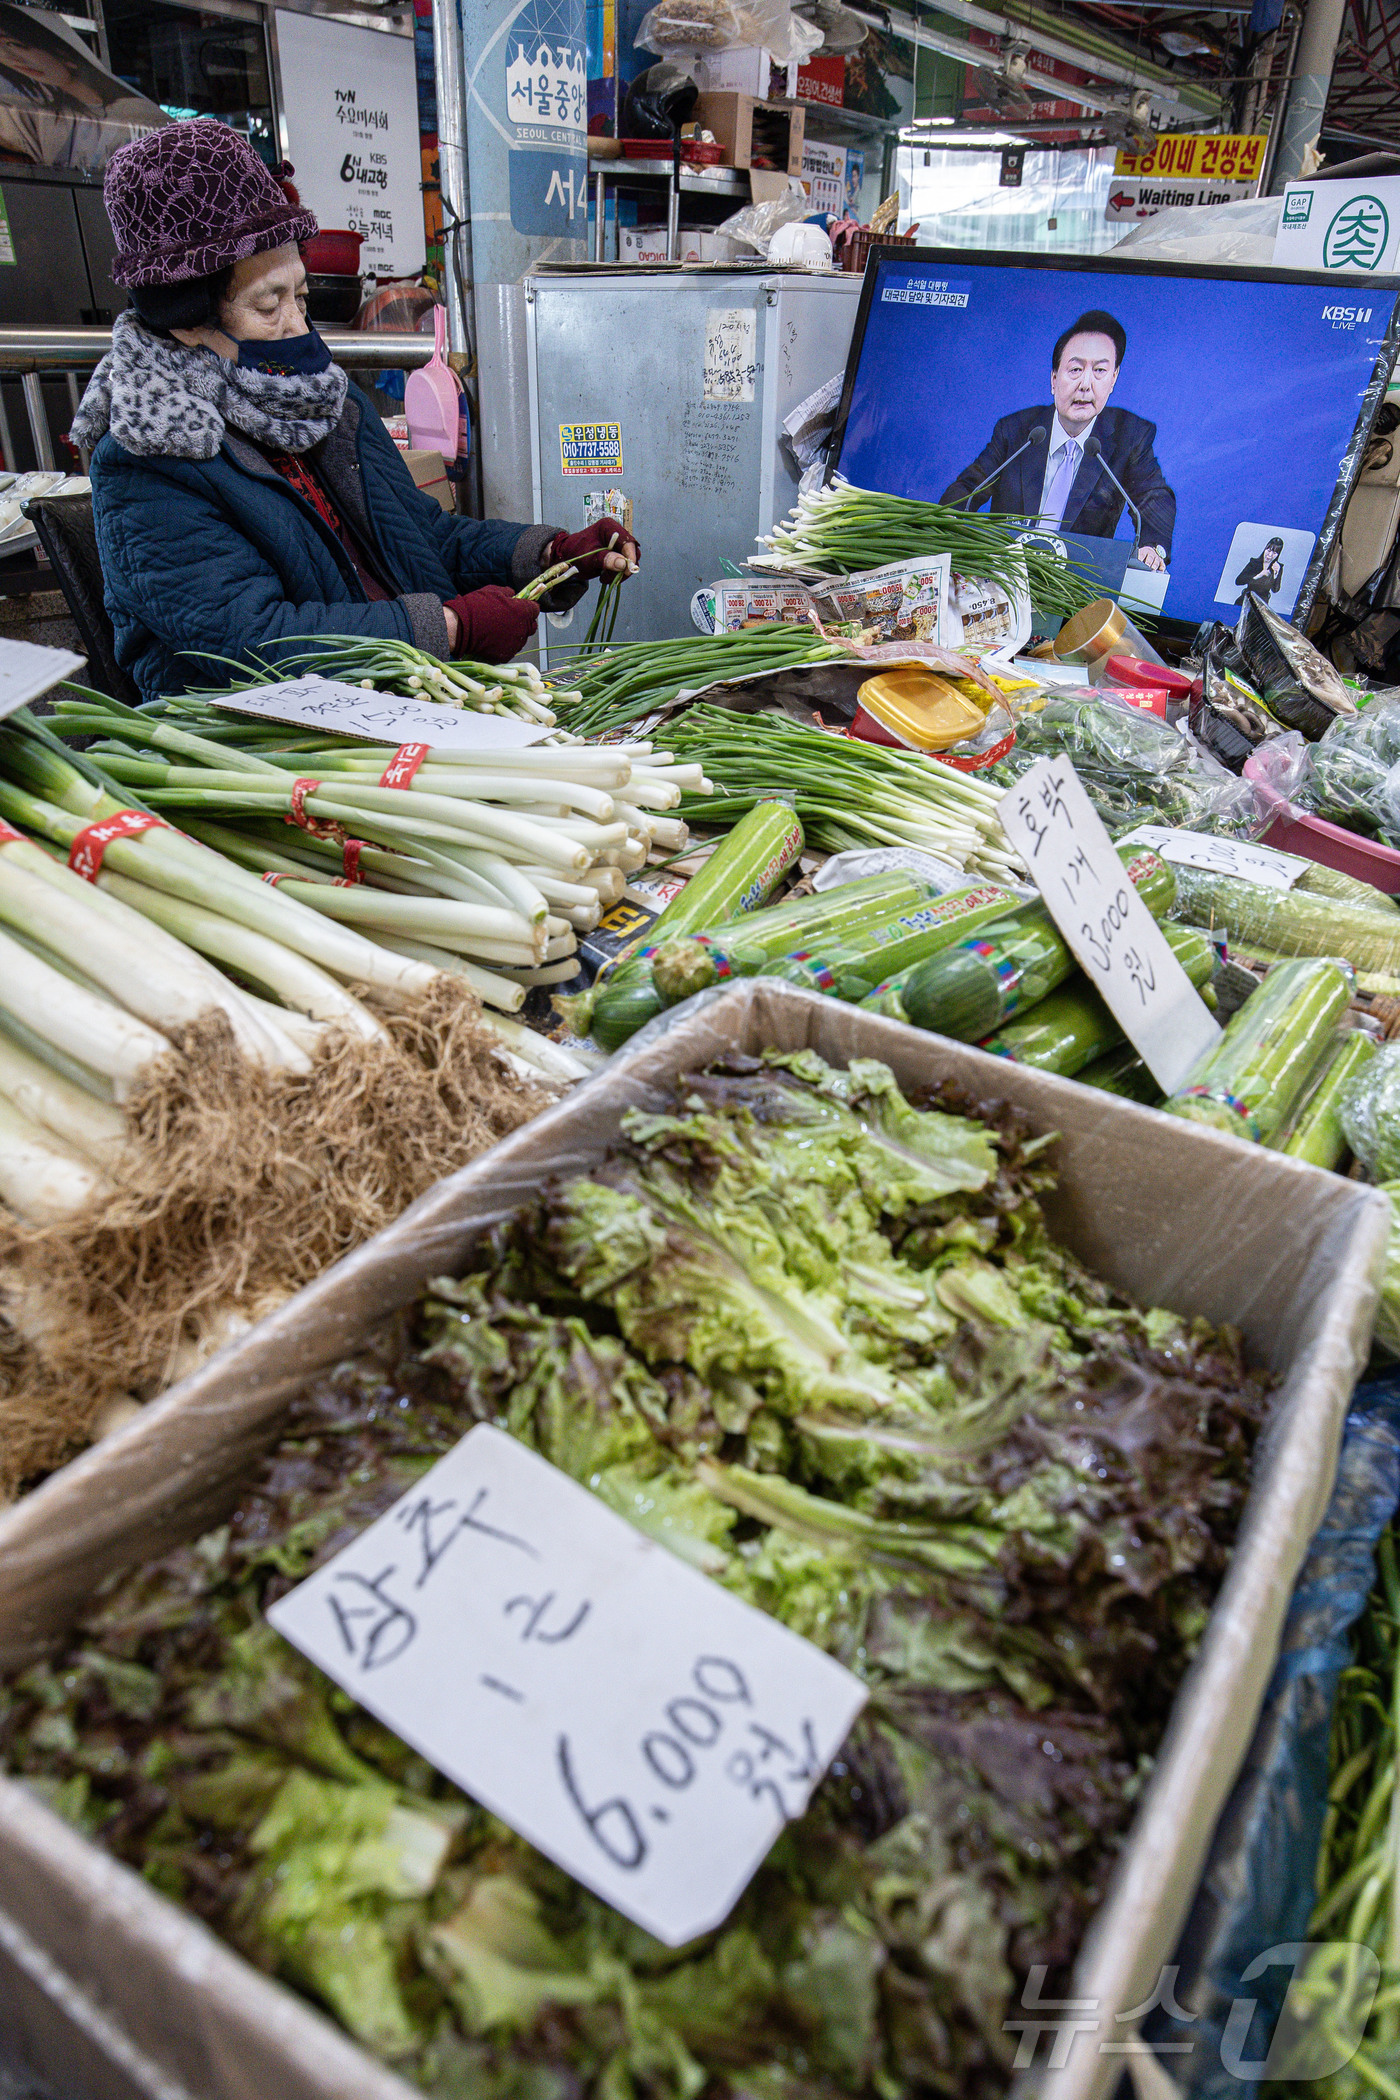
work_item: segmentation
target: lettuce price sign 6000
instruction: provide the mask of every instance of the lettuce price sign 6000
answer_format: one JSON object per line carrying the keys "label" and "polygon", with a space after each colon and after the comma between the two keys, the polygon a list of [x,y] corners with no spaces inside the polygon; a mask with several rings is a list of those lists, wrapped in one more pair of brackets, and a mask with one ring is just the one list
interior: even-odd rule
{"label": "lettuce price sign 6000", "polygon": [[275,1628],[413,1748],[567,1871],[668,1945],[681,1945],[724,1919],[789,1818],[799,1815],[866,1698],[860,1682],[836,1662],[640,1533],[576,1483],[508,1435],[481,1424],[365,1532],[269,1611]]}

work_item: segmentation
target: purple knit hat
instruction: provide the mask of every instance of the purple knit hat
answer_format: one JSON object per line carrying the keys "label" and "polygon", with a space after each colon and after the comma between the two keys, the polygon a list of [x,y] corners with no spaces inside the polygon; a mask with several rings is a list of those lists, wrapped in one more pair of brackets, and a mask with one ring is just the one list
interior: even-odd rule
{"label": "purple knit hat", "polygon": [[113,153],[104,177],[104,201],[119,250],[111,273],[121,285],[163,285],[209,276],[235,261],[311,237],[319,230],[315,215],[293,203],[244,138],[214,119],[199,119],[166,125]]}

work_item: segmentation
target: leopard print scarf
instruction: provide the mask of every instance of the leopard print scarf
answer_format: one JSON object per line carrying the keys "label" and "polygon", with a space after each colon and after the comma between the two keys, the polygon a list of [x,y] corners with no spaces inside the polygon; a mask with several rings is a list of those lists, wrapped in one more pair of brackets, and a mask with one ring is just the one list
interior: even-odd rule
{"label": "leopard print scarf", "polygon": [[72,427],[73,442],[90,451],[108,431],[126,451],[140,456],[209,459],[217,454],[228,426],[257,442],[290,453],[303,453],[329,435],[341,417],[348,383],[345,372],[335,365],[313,375],[275,375],[232,364],[209,349],[186,347],[147,328],[130,309],[119,315],[113,327],[113,347],[94,372]]}

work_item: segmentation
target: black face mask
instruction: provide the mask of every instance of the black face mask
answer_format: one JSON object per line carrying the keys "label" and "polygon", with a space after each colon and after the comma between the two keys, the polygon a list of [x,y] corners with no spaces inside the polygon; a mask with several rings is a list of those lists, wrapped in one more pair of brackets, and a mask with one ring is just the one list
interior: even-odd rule
{"label": "black face mask", "polygon": [[272,340],[243,340],[238,342],[238,363],[241,368],[256,370],[278,376],[314,376],[327,370],[332,362],[330,351],[314,327],[309,327],[304,334]]}

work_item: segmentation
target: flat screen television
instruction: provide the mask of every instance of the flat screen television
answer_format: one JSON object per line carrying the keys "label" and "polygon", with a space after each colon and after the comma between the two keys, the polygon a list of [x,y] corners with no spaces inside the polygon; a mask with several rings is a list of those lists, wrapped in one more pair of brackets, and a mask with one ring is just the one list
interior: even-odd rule
{"label": "flat screen television", "polygon": [[1013,515],[1058,539],[1105,592],[1155,612],[1168,631],[1212,619],[1231,620],[1249,587],[1286,619],[1306,620],[1400,345],[1400,284],[1281,271],[881,246],[869,258],[836,424],[831,467],[855,484],[890,493]]}

